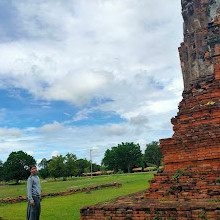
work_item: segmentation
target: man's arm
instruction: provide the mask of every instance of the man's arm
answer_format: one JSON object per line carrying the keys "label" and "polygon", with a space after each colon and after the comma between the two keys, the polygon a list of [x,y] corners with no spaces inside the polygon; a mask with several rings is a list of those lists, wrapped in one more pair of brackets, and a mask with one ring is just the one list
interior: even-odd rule
{"label": "man's arm", "polygon": [[34,201],[32,195],[32,185],[33,181],[32,178],[28,178],[27,185],[27,192],[28,200],[29,200],[31,205],[34,205]]}

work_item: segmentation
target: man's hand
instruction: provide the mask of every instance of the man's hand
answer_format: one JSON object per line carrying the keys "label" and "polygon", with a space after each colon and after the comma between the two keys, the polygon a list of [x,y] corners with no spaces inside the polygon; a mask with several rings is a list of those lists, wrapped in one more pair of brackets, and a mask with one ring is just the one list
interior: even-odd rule
{"label": "man's hand", "polygon": [[34,206],[35,204],[33,200],[31,203],[30,201],[31,206]]}

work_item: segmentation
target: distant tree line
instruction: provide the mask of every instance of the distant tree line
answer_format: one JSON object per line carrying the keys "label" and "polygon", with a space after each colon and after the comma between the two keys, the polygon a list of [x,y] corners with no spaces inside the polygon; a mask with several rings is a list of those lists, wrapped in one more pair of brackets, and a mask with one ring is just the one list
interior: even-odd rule
{"label": "distant tree line", "polygon": [[[111,170],[115,173],[120,172],[126,173],[137,167],[143,167],[151,166],[151,164],[158,166],[162,165],[161,164],[162,155],[159,148],[159,143],[155,141],[151,143],[146,145],[146,148],[144,154],[142,154],[139,144],[130,143],[126,142],[118,145],[106,150],[101,165],[93,163],[92,166],[92,172]],[[91,171],[91,166],[90,162],[86,159],[77,159],[76,155],[69,153],[64,156],[61,155],[55,156],[48,160],[44,157],[38,165],[39,169],[38,173],[40,177],[44,179],[50,177],[55,179],[61,177],[62,177],[65,181],[67,177],[71,177],[82,176],[83,173],[87,173]],[[29,169],[31,165],[37,165],[36,160],[30,155],[22,151],[12,152],[7,159],[5,163],[0,160],[0,181],[5,181],[7,182],[13,180],[18,184],[19,180],[27,179],[30,174]]]}
{"label": "distant tree line", "polygon": [[144,154],[142,154],[139,144],[134,144],[133,142],[129,143],[123,143],[113,147],[112,148],[105,151],[104,157],[102,161],[102,166],[103,166],[107,169],[114,170],[114,172],[118,172],[120,171],[125,173],[130,172],[133,168],[142,167],[142,168],[147,167],[152,165],[156,165],[158,168],[161,164],[162,154],[160,151],[159,147],[159,143],[155,141],[151,143],[146,145],[146,148]]}
{"label": "distant tree line", "polygon": [[[63,178],[64,181],[67,177],[82,176],[82,174],[86,172],[90,172],[91,162],[86,159],[77,159],[77,157],[73,154],[69,153],[65,156],[60,155],[52,157],[52,159],[48,160],[44,157],[38,165],[41,169],[39,171],[39,175],[43,178],[52,177],[55,179],[60,177],[64,177]],[[97,164],[93,163],[92,164],[92,171],[95,172],[100,170],[101,166]]]}

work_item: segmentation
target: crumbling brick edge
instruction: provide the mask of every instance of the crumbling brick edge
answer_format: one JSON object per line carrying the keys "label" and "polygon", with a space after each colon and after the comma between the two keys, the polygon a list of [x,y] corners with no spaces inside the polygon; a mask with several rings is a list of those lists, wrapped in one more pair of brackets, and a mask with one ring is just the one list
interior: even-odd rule
{"label": "crumbling brick edge", "polygon": [[186,220],[191,219],[218,219],[218,216],[220,216],[220,202],[202,201],[178,201],[172,200],[164,201],[162,200],[148,199],[144,197],[144,191],[136,193],[125,196],[119,197],[111,201],[107,202],[102,202],[97,204],[93,206],[86,206],[80,209],[81,216],[81,220],[85,220],[90,219],[90,220],[101,219],[109,219],[144,220],[142,219],[149,220],[158,219],[162,220],[173,219],[178,220],[182,219]]}

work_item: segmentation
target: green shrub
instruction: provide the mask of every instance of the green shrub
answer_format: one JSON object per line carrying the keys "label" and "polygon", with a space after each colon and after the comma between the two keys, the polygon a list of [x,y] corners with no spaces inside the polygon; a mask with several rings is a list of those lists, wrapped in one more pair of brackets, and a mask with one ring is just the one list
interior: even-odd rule
{"label": "green shrub", "polygon": [[184,174],[186,172],[178,169],[177,170],[176,172],[172,178],[178,183],[179,182],[179,178],[180,174]]}

